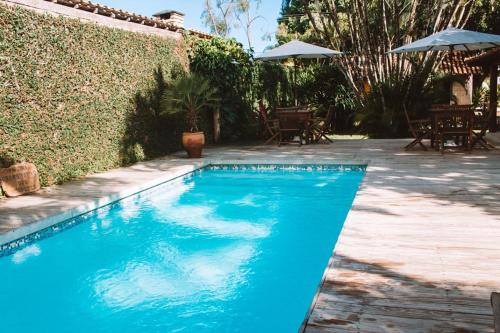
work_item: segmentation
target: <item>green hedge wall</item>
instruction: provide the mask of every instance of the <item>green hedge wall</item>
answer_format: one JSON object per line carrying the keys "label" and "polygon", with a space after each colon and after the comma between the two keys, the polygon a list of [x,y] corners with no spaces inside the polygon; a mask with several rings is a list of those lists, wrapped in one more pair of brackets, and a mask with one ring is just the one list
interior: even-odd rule
{"label": "green hedge wall", "polygon": [[168,153],[180,147],[180,137],[184,124],[180,117],[166,119],[160,116],[157,108],[160,95],[174,70],[182,70],[187,64],[184,42],[83,23],[77,20],[41,14],[28,10],[0,5],[0,160],[30,161],[37,165],[43,186]]}

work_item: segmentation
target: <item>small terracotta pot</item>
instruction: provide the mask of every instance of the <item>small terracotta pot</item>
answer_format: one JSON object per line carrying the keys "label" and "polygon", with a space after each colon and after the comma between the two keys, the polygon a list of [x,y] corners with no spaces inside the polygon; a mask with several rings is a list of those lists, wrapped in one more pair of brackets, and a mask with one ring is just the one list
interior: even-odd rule
{"label": "small terracotta pot", "polygon": [[202,150],[205,143],[205,137],[203,132],[193,132],[195,133],[187,132],[182,133],[182,143],[184,148],[188,154],[189,158],[201,158],[202,154]]}

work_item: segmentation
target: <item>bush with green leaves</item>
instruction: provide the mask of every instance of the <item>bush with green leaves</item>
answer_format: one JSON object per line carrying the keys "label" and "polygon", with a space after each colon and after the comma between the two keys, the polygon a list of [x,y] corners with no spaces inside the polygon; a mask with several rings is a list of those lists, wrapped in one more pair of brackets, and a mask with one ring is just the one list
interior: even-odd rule
{"label": "bush with green leaves", "polygon": [[274,109],[275,107],[292,105],[294,102],[294,94],[292,82],[292,72],[290,69],[278,62],[268,61],[270,62],[255,61],[253,85],[254,94],[258,100],[264,100],[271,109]]}
{"label": "bush with green leaves", "polygon": [[[294,68],[275,61],[266,62],[253,60],[252,55],[246,52],[240,44],[233,40],[215,38],[211,40],[191,39],[189,55],[191,71],[209,78],[211,83],[219,90],[221,99],[222,136],[223,140],[234,139],[253,139],[257,131],[258,122],[257,101],[264,100],[266,105],[273,109],[280,106],[290,106],[295,103],[294,88]],[[352,130],[353,112],[356,107],[356,101],[344,75],[335,64],[331,64],[327,61],[305,60],[298,60],[297,81],[298,103],[312,106],[322,114],[332,105],[336,111],[337,129],[344,132]]]}
{"label": "bush with green leaves", "polygon": [[316,110],[323,115],[332,107],[335,114],[335,120],[334,127],[336,132],[349,133],[353,132],[354,113],[358,106],[357,100],[344,75],[336,64],[332,63],[328,60],[319,63],[315,61],[308,63],[298,72],[297,79],[297,87],[298,100],[303,104],[311,105]]}
{"label": "bush with green leaves", "polygon": [[[437,103],[438,104],[449,103],[450,99],[450,87],[453,77],[449,75],[437,74],[432,74],[430,78],[425,80],[417,78],[407,79],[402,81],[396,80],[390,80],[383,82],[372,88],[372,92],[365,97],[365,106],[357,110],[356,118],[360,132],[368,135],[373,138],[395,138],[408,136],[408,125],[405,113],[406,110],[410,119],[422,119],[428,117],[431,104]],[[386,98],[379,98],[382,93]],[[382,101],[385,101],[386,105],[381,105]]]}
{"label": "bush with green leaves", "polygon": [[188,74],[180,77],[175,80],[164,93],[162,99],[162,114],[169,115],[182,113],[185,117],[186,127],[186,131],[193,132],[199,132],[200,117],[210,109],[214,110],[219,108],[220,102],[219,94],[217,89],[211,85],[209,80],[197,74]]}
{"label": "bush with green leaves", "polygon": [[225,39],[217,37],[211,39],[201,39],[193,38],[189,39],[189,50],[190,70],[194,73],[209,79],[211,85],[219,90],[221,119],[221,136],[223,140],[230,140],[245,139],[254,136],[256,123],[253,108],[256,97],[252,87],[254,66],[250,54],[245,51],[240,43],[233,39]]}
{"label": "bush with green leaves", "polygon": [[180,117],[163,118],[159,113],[159,101],[173,70],[185,65],[187,58],[183,44],[175,40],[109,28],[73,19],[45,15],[28,10],[0,5],[0,159],[33,162],[38,167],[43,185],[55,183],[140,160],[161,155],[179,148],[183,122]]}

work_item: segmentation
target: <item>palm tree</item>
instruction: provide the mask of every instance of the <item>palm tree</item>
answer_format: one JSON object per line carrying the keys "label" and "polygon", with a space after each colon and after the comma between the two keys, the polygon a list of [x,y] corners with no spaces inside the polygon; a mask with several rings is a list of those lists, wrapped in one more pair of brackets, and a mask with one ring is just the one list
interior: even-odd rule
{"label": "palm tree", "polygon": [[211,86],[210,82],[205,78],[195,74],[189,74],[174,81],[171,86],[164,94],[162,100],[162,114],[172,114],[182,112],[186,112],[186,123],[190,133],[199,131],[198,125],[199,121],[199,114],[202,110],[217,108],[220,102],[217,89]]}

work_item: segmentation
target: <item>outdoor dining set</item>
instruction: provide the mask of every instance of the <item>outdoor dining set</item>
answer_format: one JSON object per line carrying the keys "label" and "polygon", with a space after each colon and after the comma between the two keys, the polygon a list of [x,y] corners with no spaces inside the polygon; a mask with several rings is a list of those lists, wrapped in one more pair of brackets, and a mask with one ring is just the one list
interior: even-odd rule
{"label": "outdoor dining set", "polygon": [[323,140],[325,142],[333,142],[327,135],[331,133],[333,119],[334,113],[333,108],[329,109],[325,117],[314,117],[313,112],[308,107],[302,106],[276,108],[274,111],[274,117],[269,117],[270,111],[264,106],[263,102],[259,102],[259,114],[261,122],[264,126],[268,138],[266,144],[270,143],[274,141],[280,145],[284,143],[297,143],[300,145],[305,144],[318,143]]}
{"label": "outdoor dining set", "polygon": [[[491,123],[496,123],[497,114],[497,76],[500,57],[496,57],[490,64],[490,90],[489,105],[482,108],[476,108],[471,105],[432,105],[429,118],[416,120],[410,119],[406,109],[404,111],[410,132],[415,139],[404,148],[407,150],[418,145],[427,150],[423,140],[430,139],[430,146],[442,152],[449,148],[465,147],[468,151],[475,147],[481,147],[485,149],[494,148],[485,138],[486,133],[492,129]],[[259,113],[268,135],[267,143],[276,141],[280,144],[285,142],[310,143],[316,143],[322,140],[331,141],[326,134],[331,130],[333,111],[329,110],[325,118],[314,118],[310,110],[304,107],[298,106],[286,108],[277,108],[270,114],[261,102]],[[444,30],[403,46],[388,51],[387,54],[393,54],[427,52],[450,52],[451,56],[455,52],[477,52],[483,50],[500,50],[500,36],[449,27]],[[338,57],[345,54],[342,52],[294,40],[265,52],[255,58],[264,61],[279,61],[292,58],[294,65],[294,85],[295,105],[297,105],[297,59],[313,59]],[[269,120],[269,115],[274,113],[274,118]]]}
{"label": "outdoor dining set", "polygon": [[485,149],[494,148],[494,146],[486,140],[485,136],[488,130],[490,122],[490,115],[487,111],[486,107],[477,108],[472,105],[462,105],[436,104],[430,108],[430,117],[419,120],[412,120],[408,119],[410,129],[415,139],[404,148],[407,150],[419,144],[425,150],[428,150],[422,140],[429,139],[431,147],[444,153],[445,149],[458,147],[470,150],[475,147],[481,147]]}

